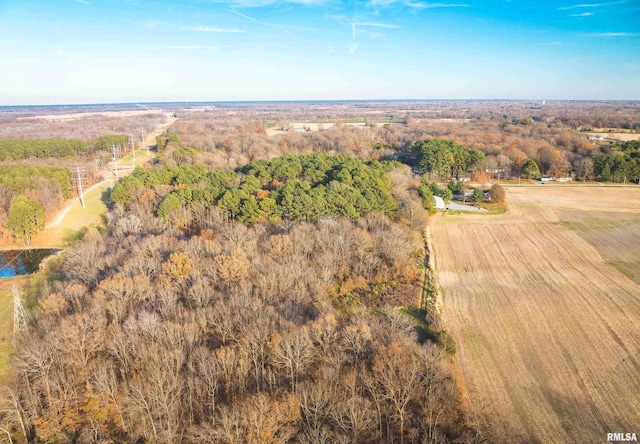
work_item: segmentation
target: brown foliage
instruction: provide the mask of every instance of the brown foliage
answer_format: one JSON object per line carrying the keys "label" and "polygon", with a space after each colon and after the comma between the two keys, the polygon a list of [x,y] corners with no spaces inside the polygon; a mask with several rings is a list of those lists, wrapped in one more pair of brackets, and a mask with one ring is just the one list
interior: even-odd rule
{"label": "brown foliage", "polygon": [[[407,316],[389,307],[399,303],[414,303],[419,295],[417,260],[422,247],[418,236],[385,216],[369,215],[356,223],[332,219],[318,225],[300,223],[285,227],[243,226],[218,220],[193,237],[140,218],[140,231],[118,232],[118,220],[134,215],[124,212],[114,216],[113,236],[104,238],[94,232],[67,251],[61,266],[66,278],[42,299],[43,314],[19,340],[15,381],[9,385],[19,396],[6,418],[17,431],[23,418],[26,439],[131,442],[280,442],[324,440],[328,442],[373,442],[424,439],[438,424],[423,425],[423,398],[435,390],[443,394],[436,404],[453,399],[448,416],[461,416],[454,387],[421,378],[404,398],[396,393],[399,382],[413,383],[411,369],[417,365],[424,376],[424,351],[416,342],[415,326]],[[334,309],[331,298],[353,295],[363,298],[352,314]],[[465,437],[465,428],[454,421],[445,422],[441,414],[438,421],[448,427],[440,432],[451,437]],[[379,307],[379,315],[361,314],[363,305]]]}

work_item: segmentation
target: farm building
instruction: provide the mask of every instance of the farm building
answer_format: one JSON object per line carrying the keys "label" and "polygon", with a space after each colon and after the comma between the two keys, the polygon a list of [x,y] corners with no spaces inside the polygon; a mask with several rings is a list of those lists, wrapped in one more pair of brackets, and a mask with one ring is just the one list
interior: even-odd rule
{"label": "farm building", "polygon": [[437,210],[438,209],[443,210],[445,209],[445,205],[444,201],[441,197],[437,196],[434,196],[435,201]]}

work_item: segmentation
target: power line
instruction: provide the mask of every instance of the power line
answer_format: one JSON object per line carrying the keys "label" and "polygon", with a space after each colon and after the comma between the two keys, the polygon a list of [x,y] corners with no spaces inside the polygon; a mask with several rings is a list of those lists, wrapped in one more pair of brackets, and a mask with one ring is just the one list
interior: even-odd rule
{"label": "power line", "polygon": [[78,194],[83,210],[85,207],[84,193],[83,186],[83,178],[85,174],[85,169],[78,166],[75,169],[76,177],[71,176],[72,181],[76,182],[76,186]]}
{"label": "power line", "polygon": [[21,250],[16,256],[0,268],[0,272],[1,271],[5,269],[12,263],[18,259],[21,255],[27,251],[28,250]]}
{"label": "power line", "polygon": [[118,177],[117,160],[116,150],[117,146],[116,145],[112,145],[113,155],[114,168],[115,176]]}
{"label": "power line", "polygon": [[[141,127],[141,141],[143,148],[145,144],[145,132],[144,127]],[[146,147],[147,151],[147,158],[149,155],[149,148],[148,146]]]}
{"label": "power line", "polygon": [[24,326],[26,323],[26,313],[24,308],[22,302],[18,288],[14,285],[12,288],[13,295],[14,309],[14,327],[13,329],[14,333]]}
{"label": "power line", "polygon": [[135,148],[135,146],[133,136],[134,135],[130,135],[130,139],[132,150],[132,158],[135,164],[136,157]]}

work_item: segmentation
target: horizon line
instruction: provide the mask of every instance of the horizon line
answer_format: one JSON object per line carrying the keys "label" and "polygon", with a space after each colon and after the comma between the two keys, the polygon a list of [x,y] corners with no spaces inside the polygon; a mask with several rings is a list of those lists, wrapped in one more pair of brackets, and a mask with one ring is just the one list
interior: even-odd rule
{"label": "horizon line", "polygon": [[48,107],[72,107],[95,106],[121,106],[125,105],[132,106],[155,105],[175,105],[179,104],[188,105],[221,104],[280,103],[365,103],[388,102],[463,102],[467,101],[478,102],[639,102],[640,98],[630,99],[618,99],[614,98],[606,99],[572,99],[562,98],[552,99],[530,98],[506,99],[508,98],[460,98],[456,99],[452,98],[439,99],[431,98],[421,98],[417,99],[399,98],[390,99],[282,99],[228,100],[168,101],[146,101],[118,102],[92,102],[48,104],[42,103],[0,105],[0,109],[7,108]]}

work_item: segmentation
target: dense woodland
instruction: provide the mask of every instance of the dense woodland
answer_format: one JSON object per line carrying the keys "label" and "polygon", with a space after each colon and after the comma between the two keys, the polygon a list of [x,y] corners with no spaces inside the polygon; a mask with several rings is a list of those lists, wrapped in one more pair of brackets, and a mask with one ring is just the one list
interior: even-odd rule
{"label": "dense woodland", "polygon": [[[109,214],[108,233],[91,232],[67,253],[57,269],[62,279],[45,287],[38,320],[19,336],[16,380],[10,389],[11,414],[5,417],[15,434],[23,439],[93,442],[284,442],[420,442],[471,441],[477,432],[463,411],[457,386],[447,359],[452,347],[418,315],[422,288],[424,251],[421,236],[424,216],[407,170],[398,168],[384,177],[394,186],[394,217],[373,210],[354,218],[329,217],[316,222],[262,223],[248,227],[231,219],[226,209],[210,205],[187,209],[194,214],[189,228],[176,229],[167,219],[153,215],[150,207],[129,204],[127,209],[119,205]],[[339,171],[343,162],[367,171],[367,163],[342,157],[313,156],[298,158],[299,163],[327,162]],[[246,177],[274,180],[257,172],[278,171],[275,161],[247,166]],[[294,157],[286,157],[279,166],[297,164]]]}
{"label": "dense woodland", "polygon": [[0,139],[0,160],[5,161],[15,161],[34,158],[41,159],[53,158],[74,159],[78,156],[93,155],[97,150],[107,151],[111,150],[114,145],[120,147],[127,147],[130,143],[130,136],[124,135],[105,135],[93,141],[87,141],[76,139]]}
{"label": "dense woodland", "polygon": [[604,147],[604,154],[595,157],[593,161],[593,169],[595,177],[605,181],[616,182],[636,182],[640,184],[640,141],[630,141],[620,144],[616,144]]}
{"label": "dense woodland", "polygon": [[200,165],[189,165],[178,168],[169,166],[152,170],[138,169],[115,187],[113,197],[115,202],[125,205],[148,205],[162,217],[169,217],[177,226],[188,227],[192,218],[185,215],[185,207],[191,208],[215,205],[222,209],[227,217],[251,225],[258,221],[276,222],[284,220],[293,221],[302,220],[316,222],[322,216],[338,216],[356,220],[363,214],[374,211],[393,216],[397,209],[391,193],[391,183],[386,173],[400,165],[395,162],[364,161],[343,155],[333,156],[321,153],[307,156],[286,156],[270,161],[258,161],[247,164],[238,175],[227,169],[207,170]]}
{"label": "dense woodland", "polygon": [[16,238],[20,239],[24,244],[28,244],[32,235],[44,226],[45,217],[53,215],[60,207],[63,202],[71,196],[72,188],[68,168],[25,165],[15,165],[13,166],[0,166],[0,239],[6,238],[8,234],[3,228],[10,230]]}

